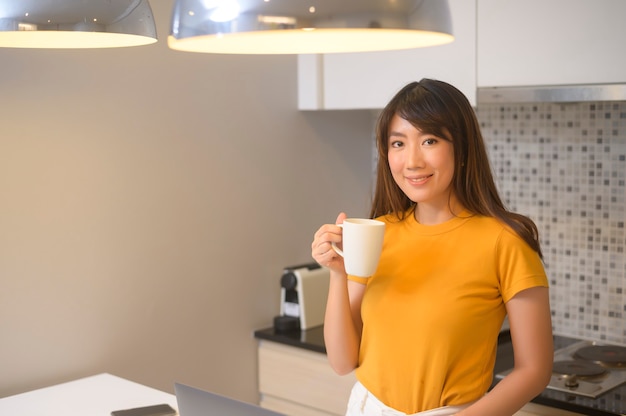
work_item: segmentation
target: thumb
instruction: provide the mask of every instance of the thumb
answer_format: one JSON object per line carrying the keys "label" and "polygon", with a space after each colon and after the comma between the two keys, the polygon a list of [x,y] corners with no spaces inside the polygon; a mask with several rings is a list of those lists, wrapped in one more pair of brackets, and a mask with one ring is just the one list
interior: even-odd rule
{"label": "thumb", "polygon": [[336,220],[335,224],[342,224],[347,217],[347,215],[343,212],[341,212],[338,216]]}

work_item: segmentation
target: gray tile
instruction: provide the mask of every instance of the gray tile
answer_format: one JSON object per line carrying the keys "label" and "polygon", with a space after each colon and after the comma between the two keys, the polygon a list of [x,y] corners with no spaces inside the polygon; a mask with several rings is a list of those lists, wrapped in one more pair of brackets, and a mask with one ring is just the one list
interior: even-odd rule
{"label": "gray tile", "polygon": [[626,188],[626,101],[564,104],[540,103],[479,105],[477,112],[501,195],[508,207],[532,218],[539,227],[551,289],[551,302],[555,333],[589,339],[626,344]]}

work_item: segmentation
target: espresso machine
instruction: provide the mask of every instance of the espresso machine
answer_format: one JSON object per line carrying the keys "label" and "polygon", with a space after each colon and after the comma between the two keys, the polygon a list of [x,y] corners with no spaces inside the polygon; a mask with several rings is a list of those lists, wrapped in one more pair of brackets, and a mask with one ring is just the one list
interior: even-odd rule
{"label": "espresso machine", "polygon": [[278,332],[288,332],[298,330],[306,330],[323,324],[329,285],[330,274],[328,269],[322,268],[317,262],[298,266],[286,267],[283,271],[280,281],[281,292],[280,301],[280,315],[274,318],[274,329]]}

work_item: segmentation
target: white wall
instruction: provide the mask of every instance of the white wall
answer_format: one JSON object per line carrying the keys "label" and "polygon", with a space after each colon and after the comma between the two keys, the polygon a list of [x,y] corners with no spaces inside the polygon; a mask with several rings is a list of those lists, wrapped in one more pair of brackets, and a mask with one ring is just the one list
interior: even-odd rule
{"label": "white wall", "polygon": [[248,401],[257,401],[255,329],[267,327],[278,312],[279,278],[283,267],[310,261],[310,241],[319,223],[333,221],[339,209],[354,215],[368,214],[371,165],[371,114],[365,112],[301,113],[296,110],[296,56],[214,56],[172,52],[165,46],[172,0],[151,2],[159,28],[158,44],[132,49],[61,51],[0,49],[0,397],[100,372],[108,372],[172,392],[174,381],[182,381]]}

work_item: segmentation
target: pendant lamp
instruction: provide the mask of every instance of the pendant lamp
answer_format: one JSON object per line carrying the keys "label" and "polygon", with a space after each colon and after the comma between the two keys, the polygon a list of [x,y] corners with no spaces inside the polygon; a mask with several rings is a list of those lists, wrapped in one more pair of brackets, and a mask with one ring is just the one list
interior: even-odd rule
{"label": "pendant lamp", "polygon": [[151,8],[147,0],[0,0],[0,47],[29,48],[96,48],[137,46],[157,42],[156,28]]}
{"label": "pendant lamp", "polygon": [[451,18],[447,0],[175,0],[168,44],[170,48],[181,51],[230,54],[293,54],[355,52],[407,49],[445,44],[453,41]]}

